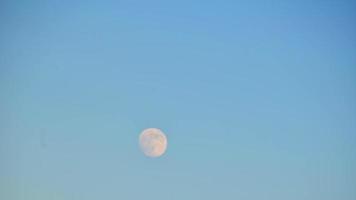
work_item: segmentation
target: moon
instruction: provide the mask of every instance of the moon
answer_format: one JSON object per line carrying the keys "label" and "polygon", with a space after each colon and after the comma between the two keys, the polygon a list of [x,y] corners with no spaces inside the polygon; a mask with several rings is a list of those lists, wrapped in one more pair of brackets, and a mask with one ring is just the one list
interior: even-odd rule
{"label": "moon", "polygon": [[158,157],[162,156],[165,152],[167,148],[167,138],[165,134],[159,129],[155,128],[149,128],[142,131],[139,137],[139,145],[144,154],[149,157]]}

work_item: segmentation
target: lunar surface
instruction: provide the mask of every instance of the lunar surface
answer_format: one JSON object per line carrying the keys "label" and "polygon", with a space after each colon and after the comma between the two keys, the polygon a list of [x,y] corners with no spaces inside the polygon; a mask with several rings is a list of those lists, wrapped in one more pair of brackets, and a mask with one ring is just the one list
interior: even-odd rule
{"label": "lunar surface", "polygon": [[153,157],[158,157],[164,154],[166,150],[167,146],[167,139],[165,135],[160,129],[154,128],[149,128],[144,130],[143,130],[139,137],[139,144],[141,149],[146,156]]}

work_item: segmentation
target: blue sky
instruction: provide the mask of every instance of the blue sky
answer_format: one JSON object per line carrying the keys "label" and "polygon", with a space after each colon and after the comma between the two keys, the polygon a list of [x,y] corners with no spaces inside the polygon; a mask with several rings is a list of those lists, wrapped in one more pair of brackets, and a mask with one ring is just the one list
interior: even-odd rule
{"label": "blue sky", "polygon": [[[189,199],[308,200],[354,200],[356,196],[356,53],[355,2],[351,1],[184,1],[36,1],[1,1],[0,9],[0,199],[18,200],[73,199],[77,200],[116,199]],[[168,137],[168,149],[165,155],[156,159],[145,157],[138,147],[138,137],[142,129],[156,127],[162,129]]]}

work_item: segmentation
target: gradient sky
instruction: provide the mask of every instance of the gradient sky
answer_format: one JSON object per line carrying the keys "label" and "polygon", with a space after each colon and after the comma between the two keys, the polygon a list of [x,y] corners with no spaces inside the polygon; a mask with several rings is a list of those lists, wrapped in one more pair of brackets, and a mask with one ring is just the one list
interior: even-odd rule
{"label": "gradient sky", "polygon": [[[143,1],[11,1],[3,0],[0,4],[0,200],[96,200],[100,199],[137,200],[215,200],[219,199],[248,200],[356,200],[356,1],[287,0],[203,1],[188,0],[170,1],[165,0]],[[158,159],[146,158],[138,146],[138,137],[142,129],[156,126],[166,133],[169,143],[167,153]]]}

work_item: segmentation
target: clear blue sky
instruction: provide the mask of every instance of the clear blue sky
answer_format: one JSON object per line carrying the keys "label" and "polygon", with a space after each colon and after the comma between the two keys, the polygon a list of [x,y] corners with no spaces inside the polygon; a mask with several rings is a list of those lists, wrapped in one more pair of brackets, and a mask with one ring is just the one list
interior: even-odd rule
{"label": "clear blue sky", "polygon": [[[0,200],[97,200],[101,199],[136,200],[215,200],[219,199],[244,200],[356,200],[356,5],[354,1],[281,0],[273,1],[259,0],[197,1],[193,0],[165,1],[6,1],[0,2]],[[147,127],[158,127],[167,134],[169,145],[165,155],[157,159],[145,157],[138,147],[138,134]]]}

